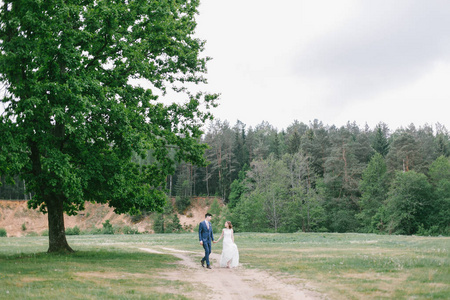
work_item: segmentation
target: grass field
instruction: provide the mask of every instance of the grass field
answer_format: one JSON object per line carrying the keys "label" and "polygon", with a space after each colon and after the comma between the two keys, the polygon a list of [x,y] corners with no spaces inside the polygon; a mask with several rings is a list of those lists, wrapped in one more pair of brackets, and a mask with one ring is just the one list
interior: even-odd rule
{"label": "grass field", "polygon": [[[383,236],[364,234],[302,234],[237,233],[236,239],[240,252],[240,259],[244,268],[256,268],[265,270],[282,277],[296,278],[299,282],[309,282],[320,292],[327,294],[330,299],[450,299],[450,237]],[[0,298],[17,299],[81,298],[88,299],[186,299],[182,293],[193,288],[191,284],[179,280],[173,281],[158,275],[162,272],[175,269],[177,258],[170,255],[153,254],[140,251],[141,247],[158,249],[165,247],[198,252],[199,258],[203,249],[199,247],[196,233],[187,234],[135,235],[85,235],[68,237],[69,243],[77,252],[71,255],[46,254],[49,237],[0,238]],[[212,250],[219,253],[222,247],[218,243]]]}

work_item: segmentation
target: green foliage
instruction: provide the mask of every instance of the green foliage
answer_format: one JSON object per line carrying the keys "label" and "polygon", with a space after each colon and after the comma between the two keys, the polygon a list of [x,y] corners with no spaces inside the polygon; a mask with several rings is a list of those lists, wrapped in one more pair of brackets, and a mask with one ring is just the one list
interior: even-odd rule
{"label": "green foliage", "polygon": [[264,210],[264,197],[259,194],[253,193],[245,197],[244,196],[233,211],[232,219],[231,220],[235,227],[239,228],[239,231],[252,232],[262,232],[267,231],[269,227],[268,220],[266,214]]}
{"label": "green foliage", "polygon": [[[277,160],[274,155],[270,155],[266,160],[260,160],[253,163],[252,168],[247,174],[248,180],[253,183],[253,187],[251,190],[247,199],[242,201],[255,198],[262,207],[260,212],[255,212],[255,217],[260,214],[264,214],[264,217],[271,228],[276,231],[282,226],[282,217],[288,198],[287,189],[288,185],[287,176],[287,169],[282,160]],[[236,206],[236,210],[242,208],[246,209],[250,207],[245,204],[241,206]],[[267,230],[266,226],[259,229],[251,229],[254,230]],[[246,221],[241,218],[240,222]],[[243,227],[249,228],[248,225]]]}
{"label": "green foliage", "polygon": [[323,197],[318,193],[319,189],[314,190],[312,187],[317,181],[312,171],[309,157],[299,152],[294,154],[285,154],[280,160],[272,154],[266,160],[253,161],[251,170],[241,174],[243,175],[237,183],[242,189],[242,193],[236,207],[231,209],[231,220],[243,231],[266,231],[271,230],[283,232],[306,231],[321,229],[324,218],[324,211],[322,205]]}
{"label": "green foliage", "polygon": [[191,203],[191,199],[190,197],[182,196],[176,196],[175,201],[175,205],[177,210],[180,214],[184,214],[185,210],[189,207]]}
{"label": "green foliage", "polygon": [[295,154],[300,150],[301,142],[301,137],[297,130],[296,129],[290,137],[289,136],[288,147],[287,145],[288,149],[287,150],[289,154]]}
{"label": "green foliage", "polygon": [[138,230],[127,225],[121,228],[121,232],[124,234],[139,234],[139,231]]}
{"label": "green foliage", "polygon": [[78,226],[74,226],[73,228],[67,228],[66,231],[66,235],[80,235],[81,231]]}
{"label": "green foliage", "polygon": [[219,202],[217,198],[216,197],[213,201],[209,210],[209,214],[210,213],[214,216],[219,216],[221,211],[221,208]]}
{"label": "green foliage", "polygon": [[156,213],[153,219],[153,229],[155,233],[164,233],[165,231],[164,217],[163,214],[157,213]]}
{"label": "green foliage", "polygon": [[235,224],[232,220],[232,213],[228,207],[229,206],[224,206],[220,209],[220,213],[215,216],[217,217],[213,217],[212,221],[212,225],[215,233],[217,232],[219,235],[221,232],[222,228],[224,228],[226,220],[227,221],[231,221],[235,232],[239,232],[243,230],[236,226],[239,224]]}
{"label": "green foliage", "polygon": [[185,163],[181,163],[177,168],[177,172],[178,176],[176,178],[175,191],[175,195],[180,198],[185,199],[192,197],[192,192],[194,183],[193,172],[193,166],[190,164]]}
{"label": "green foliage", "polygon": [[237,179],[236,179],[231,183],[230,188],[230,192],[228,204],[231,207],[229,208],[234,208],[239,201],[242,194],[243,194],[244,190],[244,185]]}
{"label": "green foliage", "polygon": [[448,158],[444,156],[440,156],[430,165],[429,172],[428,172],[430,179],[431,183],[436,186],[439,185],[440,182],[445,181],[450,181],[450,163],[449,158]]}
{"label": "green foliage", "polygon": [[380,207],[372,218],[370,227],[373,233],[392,233],[393,231],[393,223],[388,220],[390,220],[390,216],[388,211],[386,205],[384,205]]}
{"label": "green foliage", "polygon": [[322,123],[315,119],[314,121],[305,132],[302,138],[302,142],[301,147],[303,152],[310,157],[311,163],[311,167],[313,171],[318,177],[323,178],[325,172],[324,163],[330,154],[333,145],[330,136],[332,132],[331,128],[328,130]]}
{"label": "green foliage", "polygon": [[103,223],[102,222],[103,227],[102,230],[102,234],[114,234],[114,230],[113,225],[109,222],[111,221],[107,220]]}
{"label": "green foliage", "polygon": [[312,191],[308,194],[304,194],[300,197],[288,203],[283,214],[281,232],[294,232],[298,231],[307,232],[312,232],[323,231],[323,225],[326,217],[322,201],[322,197],[314,191]]}
{"label": "green foliage", "polygon": [[[443,155],[441,156],[449,157],[450,155],[450,140],[448,132],[443,132],[442,128],[440,128],[438,128],[438,132],[436,138],[435,142],[437,150],[438,155]],[[441,132],[439,132],[440,129],[441,129]]]}
{"label": "green foliage", "polygon": [[437,157],[431,128],[427,127],[417,130],[412,124],[407,128],[396,131],[394,135],[392,136],[388,154],[386,156],[388,169],[391,173],[395,173],[395,171],[402,170],[406,172],[412,170],[421,173],[426,172],[427,168]]}
{"label": "green foliage", "polygon": [[386,206],[389,217],[389,221],[391,225],[390,233],[403,234],[415,234],[422,223],[425,228],[430,228],[433,224],[429,224],[429,217],[433,207],[432,198],[432,192],[431,185],[429,184],[425,175],[412,171],[407,172],[399,172],[396,176],[388,196]]}
{"label": "green foliage", "polygon": [[182,232],[182,226],[178,217],[176,213],[174,213],[174,209],[171,203],[168,201],[164,207],[163,212],[159,213],[155,213],[153,220],[153,229],[155,233],[165,233]]}
{"label": "green foliage", "polygon": [[7,237],[7,232],[5,228],[0,228],[0,237]]}
{"label": "green foliage", "polygon": [[[233,157],[233,148],[232,144],[235,139],[235,134],[227,121],[223,122],[216,120],[215,122],[211,122],[209,129],[209,133],[205,135],[204,140],[211,147],[205,151],[205,155],[209,163],[209,165],[205,168],[206,194],[209,195],[214,195],[223,199],[228,199],[230,186],[234,178],[233,177],[236,171],[234,167],[236,163]],[[214,173],[215,175],[214,193],[210,191],[210,179]],[[245,158],[240,157],[239,160],[243,160]],[[246,151],[241,151],[241,155]]]}
{"label": "green foliage", "polygon": [[25,223],[24,222],[21,226],[22,231],[26,231],[27,229],[27,227]]}
{"label": "green foliage", "polygon": [[[182,161],[205,165],[203,154],[206,146],[198,141],[202,134],[201,126],[212,117],[209,112],[202,112],[199,107],[215,106],[216,95],[189,93],[186,88],[189,83],[203,83],[207,58],[200,57],[205,43],[194,36],[198,1],[128,1],[122,2],[96,1],[70,2],[40,1],[27,4],[5,0],[0,11],[0,78],[7,90],[0,100],[6,108],[0,119],[0,173],[12,176],[20,173],[27,184],[27,190],[34,195],[28,206],[48,213],[51,220],[59,220],[65,212],[71,216],[84,208],[85,201],[107,202],[118,213],[132,213],[139,210],[158,211],[163,207],[165,199],[164,188],[166,177],[173,172],[175,163]],[[50,251],[71,250],[65,239],[62,222],[50,222]],[[167,86],[184,94],[185,104],[162,104],[156,95],[167,91]],[[149,155],[154,158],[144,165],[131,161],[134,154],[143,158]],[[147,80],[153,89],[144,88],[135,84],[135,80]]]}
{"label": "green foliage", "polygon": [[239,171],[238,178],[233,181],[230,187],[230,193],[229,197],[228,206],[232,209],[236,206],[239,201],[241,196],[246,192],[248,191],[245,184],[246,173],[249,169],[249,166],[245,163],[241,171]]}
{"label": "green foliage", "polygon": [[245,124],[238,120],[236,124],[233,128],[234,134],[234,141],[231,147],[233,152],[233,156],[235,159],[236,169],[231,171],[234,179],[236,174],[234,173],[239,172],[247,167],[248,169],[249,161],[249,150],[247,147],[247,135],[245,131]]}
{"label": "green foliage", "polygon": [[434,211],[430,215],[429,225],[437,226],[440,234],[449,235],[450,233],[450,162],[448,157],[441,156],[432,163],[430,167],[429,174],[430,180],[434,188]]}
{"label": "green foliage", "polygon": [[431,226],[427,229],[424,228],[422,224],[421,223],[418,227],[418,229],[416,234],[420,236],[437,236],[441,235],[439,225],[435,225]]}
{"label": "green foliage", "polygon": [[362,179],[360,183],[360,189],[362,193],[360,201],[360,208],[361,210],[357,217],[363,224],[363,230],[367,232],[376,232],[376,228],[372,228],[372,219],[383,204],[386,199],[389,185],[387,179],[387,168],[384,159],[380,153],[376,153],[372,158],[362,175]]}
{"label": "green foliage", "polygon": [[140,210],[139,211],[132,215],[131,216],[131,220],[133,223],[137,223],[141,221],[145,218],[146,214],[144,213]]}
{"label": "green foliage", "polygon": [[97,235],[102,234],[102,228],[98,228],[94,226],[91,227],[91,228],[85,231],[82,231],[81,234],[86,235]]}
{"label": "green foliage", "polygon": [[[7,200],[27,200],[31,197],[26,191],[26,186],[24,181],[19,178],[21,177],[17,175],[13,176],[6,176],[0,175],[0,199]],[[2,160],[0,153],[0,161]],[[0,165],[0,171],[1,167]],[[0,148],[1,150],[1,145]]]}
{"label": "green foliage", "polygon": [[171,219],[169,219],[169,222],[167,222],[165,230],[166,233],[177,233],[182,231],[182,226],[179,219],[177,214],[173,214]]}
{"label": "green foliage", "polygon": [[384,124],[380,124],[376,126],[375,131],[375,136],[372,145],[373,149],[379,154],[384,158],[387,154],[389,150],[389,142],[387,136],[388,129],[386,125]]}
{"label": "green foliage", "polygon": [[177,215],[177,214],[170,215],[166,215],[161,213],[156,213],[153,219],[153,229],[155,233],[169,233],[180,232],[182,231],[182,227],[179,219]]}
{"label": "green foliage", "polygon": [[355,214],[355,209],[349,204],[353,201],[346,197],[339,199],[334,199],[324,207],[327,211],[327,217],[326,221],[327,225],[327,229],[331,232],[337,232],[341,233],[348,232],[356,232],[359,226],[359,222]]}

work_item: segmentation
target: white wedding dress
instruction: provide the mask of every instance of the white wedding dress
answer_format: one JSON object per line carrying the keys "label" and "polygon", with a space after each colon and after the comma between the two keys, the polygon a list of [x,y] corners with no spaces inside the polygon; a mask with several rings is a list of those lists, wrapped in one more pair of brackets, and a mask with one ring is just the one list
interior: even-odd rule
{"label": "white wedding dress", "polygon": [[232,267],[237,267],[239,264],[239,254],[237,246],[233,241],[231,237],[232,235],[232,230],[226,228],[222,230],[224,235],[223,242],[223,249],[222,251],[220,263],[220,267],[227,267],[229,261],[229,266]]}

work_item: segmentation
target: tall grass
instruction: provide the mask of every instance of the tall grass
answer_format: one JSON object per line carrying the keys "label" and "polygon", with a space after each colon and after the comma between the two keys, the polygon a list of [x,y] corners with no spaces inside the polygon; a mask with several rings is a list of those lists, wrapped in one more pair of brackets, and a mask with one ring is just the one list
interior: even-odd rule
{"label": "tall grass", "polygon": [[[240,259],[245,268],[258,268],[283,276],[290,276],[290,282],[309,282],[319,291],[325,293],[332,299],[450,299],[450,237],[382,236],[367,234],[302,234],[236,233],[235,239],[240,251]],[[179,234],[133,235],[94,235],[68,236],[69,243],[77,252],[72,255],[50,255],[45,253],[48,246],[48,237],[0,238],[0,298],[7,296],[12,299],[35,298],[108,298],[185,299],[182,293],[193,289],[190,283],[165,279],[157,274],[175,268],[177,259],[170,255],[142,253],[137,248],[145,247],[163,251],[162,247],[193,251],[192,258],[197,259],[202,253],[196,233]],[[221,243],[213,245],[213,252],[220,253]]]}

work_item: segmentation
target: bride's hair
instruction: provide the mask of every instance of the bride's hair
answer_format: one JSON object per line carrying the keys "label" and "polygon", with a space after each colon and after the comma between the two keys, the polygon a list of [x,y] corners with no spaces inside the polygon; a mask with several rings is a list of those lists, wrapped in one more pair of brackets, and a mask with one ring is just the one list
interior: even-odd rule
{"label": "bride's hair", "polygon": [[226,221],[227,225],[228,223],[228,228],[231,229],[233,228],[231,221]]}

